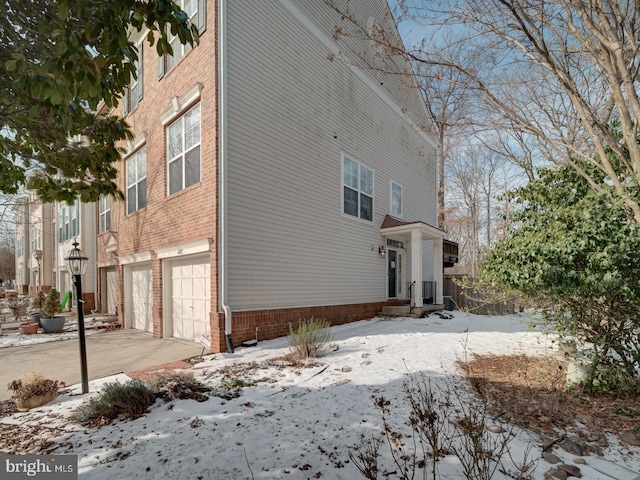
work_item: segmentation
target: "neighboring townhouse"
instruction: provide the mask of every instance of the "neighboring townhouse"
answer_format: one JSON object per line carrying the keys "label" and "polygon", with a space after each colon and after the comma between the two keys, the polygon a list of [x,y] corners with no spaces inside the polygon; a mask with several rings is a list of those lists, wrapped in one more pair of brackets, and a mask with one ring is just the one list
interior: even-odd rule
{"label": "neighboring townhouse", "polygon": [[[336,324],[372,317],[389,305],[409,303],[419,309],[425,301],[441,305],[444,232],[432,226],[437,223],[436,143],[419,90],[413,87],[409,67],[395,58],[404,75],[389,75],[353,67],[348,60],[374,47],[367,42],[347,42],[338,47],[332,33],[342,18],[321,1],[285,0],[202,0],[180,2],[201,33],[199,46],[191,48],[174,42],[174,55],[161,57],[143,41],[147,33],[140,31],[138,73],[118,111],[130,124],[136,138],[127,144],[119,181],[126,198],[122,203],[108,198],[100,202],[97,260],[101,311],[117,312],[124,327],[152,332],[155,337],[176,337],[199,342],[203,334],[211,337],[211,351],[223,351],[250,339],[265,339],[287,334],[290,324],[309,317],[325,318]],[[366,24],[389,24],[385,0],[351,0],[348,8]]]}
{"label": "neighboring townhouse", "polygon": [[29,266],[30,262],[29,241],[29,205],[28,198],[25,196],[17,199],[13,207],[16,226],[15,249],[15,289],[19,295],[25,295],[29,293],[29,287],[30,275]]}
{"label": "neighboring townhouse", "polygon": [[[84,311],[89,312],[97,309],[98,302],[97,295],[97,257],[96,234],[96,208],[95,203],[84,204],[77,200],[73,203],[57,202],[55,206],[55,248],[53,258],[53,273],[55,277],[55,286],[61,296],[61,300],[65,308],[77,307],[75,288],[72,276],[68,271],[65,258],[73,247],[73,242],[77,242],[79,248],[88,259],[87,269],[82,279],[82,289],[84,304]],[[65,297],[69,298],[66,302]]]}
{"label": "neighboring townhouse", "polygon": [[46,293],[54,286],[59,292],[66,311],[77,305],[73,281],[67,269],[65,258],[73,247],[72,242],[77,241],[81,250],[89,259],[87,271],[83,278],[83,288],[84,310],[88,312],[96,310],[98,305],[97,286],[96,207],[94,203],[82,204],[77,200],[71,205],[64,203],[42,203],[34,192],[29,192],[18,200],[15,207],[17,225],[16,238],[16,288],[19,294],[34,296],[40,290]]}
{"label": "neighboring townhouse", "polygon": [[29,206],[28,226],[29,230],[29,269],[30,273],[29,284],[29,294],[33,297],[40,289],[46,294],[54,284],[53,270],[55,249],[56,247],[55,226],[53,218],[53,203],[42,203],[34,192],[29,192],[27,197]]}

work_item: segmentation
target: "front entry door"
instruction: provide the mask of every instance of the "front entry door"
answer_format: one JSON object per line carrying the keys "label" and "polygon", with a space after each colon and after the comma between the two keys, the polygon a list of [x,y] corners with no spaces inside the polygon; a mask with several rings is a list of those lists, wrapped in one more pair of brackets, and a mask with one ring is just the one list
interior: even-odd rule
{"label": "front entry door", "polygon": [[398,298],[398,254],[397,250],[388,249],[388,298]]}
{"label": "front entry door", "polygon": [[401,299],[405,297],[403,286],[404,284],[404,250],[388,248],[387,263],[387,270],[388,290],[387,294],[389,299],[397,298]]}

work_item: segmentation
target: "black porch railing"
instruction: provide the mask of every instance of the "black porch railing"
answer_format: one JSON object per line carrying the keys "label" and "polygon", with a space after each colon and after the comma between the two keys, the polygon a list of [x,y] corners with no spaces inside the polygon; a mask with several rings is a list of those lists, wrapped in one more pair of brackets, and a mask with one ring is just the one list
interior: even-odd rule
{"label": "black porch railing", "polygon": [[[431,305],[435,304],[437,283],[436,281],[422,281],[422,292],[423,304],[427,305]],[[409,282],[407,289],[410,295],[411,299],[413,295],[412,290],[416,286]]]}

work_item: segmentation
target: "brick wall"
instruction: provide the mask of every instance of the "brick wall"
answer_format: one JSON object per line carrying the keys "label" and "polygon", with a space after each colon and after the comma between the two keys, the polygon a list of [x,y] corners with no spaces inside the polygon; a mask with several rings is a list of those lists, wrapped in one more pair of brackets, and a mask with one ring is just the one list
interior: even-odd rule
{"label": "brick wall", "polygon": [[[384,306],[403,303],[396,301],[359,304],[338,305],[280,309],[236,312],[232,312],[232,336],[234,347],[238,346],[244,341],[256,338],[256,327],[258,328],[257,335],[259,341],[266,340],[288,335],[290,323],[296,328],[300,321],[313,318],[328,320],[332,325],[339,325],[365,319],[371,318],[379,314]],[[211,328],[212,346],[210,352],[215,353],[227,351],[224,331],[225,317],[224,313],[212,314]]]}
{"label": "brick wall", "polygon": [[[155,47],[143,41],[143,99],[126,117],[135,137],[146,134],[147,170],[147,206],[129,215],[126,211],[126,201],[111,201],[111,231],[118,239],[118,257],[147,251],[152,253],[153,299],[153,336],[160,337],[163,331],[162,262],[157,258],[156,249],[208,238],[214,238],[212,249],[217,249],[217,189],[218,183],[217,146],[217,70],[216,1],[207,0],[207,29],[200,37],[200,44],[189,51],[162,78],[158,79],[158,57]],[[180,97],[198,82],[203,85],[200,98],[201,118],[201,182],[168,196],[167,189],[166,128],[159,119],[172,106],[174,97]],[[124,292],[123,267],[118,267],[118,318],[124,324]],[[104,251],[102,240],[108,235],[104,233],[98,236],[98,260],[105,263],[112,260],[111,254]],[[120,165],[118,181],[122,192],[126,193],[126,156]],[[216,263],[212,261],[211,296],[212,304],[217,295]],[[183,114],[195,103],[184,107]],[[120,106],[116,114],[123,114]]]}

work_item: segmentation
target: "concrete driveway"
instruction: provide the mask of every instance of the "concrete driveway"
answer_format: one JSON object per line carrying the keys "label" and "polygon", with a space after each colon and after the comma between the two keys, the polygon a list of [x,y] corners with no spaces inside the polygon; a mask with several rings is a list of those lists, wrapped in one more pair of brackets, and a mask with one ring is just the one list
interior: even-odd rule
{"label": "concrete driveway", "polygon": [[[126,373],[189,358],[201,354],[202,346],[196,343],[175,339],[155,339],[150,333],[127,329],[86,336],[88,375],[90,380],[104,377],[119,373]],[[69,385],[81,383],[79,343],[77,338],[73,339],[45,343],[4,348],[0,349],[0,400],[10,399],[10,393],[5,385],[24,374],[38,369],[48,378],[62,381]]]}

